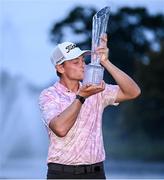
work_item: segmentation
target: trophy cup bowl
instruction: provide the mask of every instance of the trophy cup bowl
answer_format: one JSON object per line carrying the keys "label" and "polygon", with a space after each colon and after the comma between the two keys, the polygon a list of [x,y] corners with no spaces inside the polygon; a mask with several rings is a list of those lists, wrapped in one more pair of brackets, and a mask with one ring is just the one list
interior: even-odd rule
{"label": "trophy cup bowl", "polygon": [[104,34],[106,33],[107,26],[109,17],[110,9],[109,7],[105,7],[99,11],[93,16],[92,25],[92,48],[91,59],[91,63],[85,66],[84,77],[83,82],[84,86],[86,84],[96,84],[96,85],[100,84],[103,79],[104,69],[100,64],[100,59],[98,55],[96,54],[95,53],[96,48],[100,45],[100,37]]}
{"label": "trophy cup bowl", "polygon": [[84,85],[87,84],[96,84],[96,85],[100,84],[103,78],[104,70],[104,68],[100,65],[98,65],[92,64],[91,63],[85,66],[84,75],[83,83]]}

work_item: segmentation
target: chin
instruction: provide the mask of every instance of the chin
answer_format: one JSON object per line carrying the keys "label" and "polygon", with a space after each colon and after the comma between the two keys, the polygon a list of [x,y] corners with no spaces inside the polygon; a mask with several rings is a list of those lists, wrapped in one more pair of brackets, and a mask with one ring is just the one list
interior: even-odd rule
{"label": "chin", "polygon": [[80,80],[83,80],[84,79],[84,75],[82,76],[81,76]]}
{"label": "chin", "polygon": [[80,75],[78,78],[79,80],[83,80],[84,78],[84,74]]}
{"label": "chin", "polygon": [[83,79],[84,78],[79,78],[76,80],[82,81]]}
{"label": "chin", "polygon": [[84,78],[84,74],[82,73],[83,74],[74,75],[74,79],[79,80],[77,81],[82,81]]}

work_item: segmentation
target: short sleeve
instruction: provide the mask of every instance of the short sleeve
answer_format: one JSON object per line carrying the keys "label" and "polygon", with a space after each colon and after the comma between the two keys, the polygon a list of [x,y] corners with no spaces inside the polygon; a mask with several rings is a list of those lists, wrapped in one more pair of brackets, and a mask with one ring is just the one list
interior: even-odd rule
{"label": "short sleeve", "polygon": [[109,105],[117,105],[120,104],[115,102],[116,100],[119,89],[119,86],[117,85],[106,84],[105,89],[102,93],[102,98],[104,107],[105,107]]}
{"label": "short sleeve", "polygon": [[48,127],[49,127],[50,120],[55,117],[59,115],[61,112],[58,100],[57,101],[57,97],[54,96],[52,92],[48,90],[45,90],[40,94],[39,99],[39,106],[42,116],[44,124]]}

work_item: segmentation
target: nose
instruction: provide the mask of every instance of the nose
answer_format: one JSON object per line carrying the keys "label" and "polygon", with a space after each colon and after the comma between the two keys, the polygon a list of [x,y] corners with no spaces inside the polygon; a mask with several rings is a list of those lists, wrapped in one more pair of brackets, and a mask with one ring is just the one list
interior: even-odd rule
{"label": "nose", "polygon": [[85,61],[83,59],[82,64],[83,69],[85,66]]}
{"label": "nose", "polygon": [[81,56],[79,60],[80,60],[81,63],[80,63],[83,68],[85,67],[85,61],[83,56]]}

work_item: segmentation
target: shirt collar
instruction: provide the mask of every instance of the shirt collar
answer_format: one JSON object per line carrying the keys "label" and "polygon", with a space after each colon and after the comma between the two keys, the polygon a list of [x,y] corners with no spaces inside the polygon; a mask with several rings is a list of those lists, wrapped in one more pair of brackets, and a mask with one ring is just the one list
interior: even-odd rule
{"label": "shirt collar", "polygon": [[[66,87],[58,81],[54,84],[54,86],[58,87],[56,88],[63,92],[68,92],[75,93],[73,92]],[[80,83],[79,81],[79,87],[83,86],[82,85],[81,81]]]}

